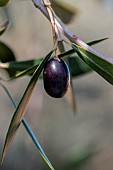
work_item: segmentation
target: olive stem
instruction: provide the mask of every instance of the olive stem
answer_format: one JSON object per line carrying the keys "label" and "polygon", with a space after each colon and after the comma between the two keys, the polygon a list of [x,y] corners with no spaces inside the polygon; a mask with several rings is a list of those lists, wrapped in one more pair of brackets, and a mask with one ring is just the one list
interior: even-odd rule
{"label": "olive stem", "polygon": [[57,40],[57,35],[55,29],[55,24],[53,11],[51,7],[51,4],[49,0],[43,0],[43,3],[47,10],[50,20],[50,21],[52,28],[53,38],[54,46]]}
{"label": "olive stem", "polygon": [[[57,26],[59,30],[63,35],[64,33],[64,36],[68,38],[72,43],[74,43],[79,46],[91,52],[91,53],[95,53],[94,54],[99,56],[104,59],[108,61],[108,57],[101,53],[97,51],[93,48],[88,45],[77,37],[76,35],[72,33],[60,22],[59,22],[55,16],[53,16],[54,18],[55,23]],[[47,18],[48,19],[50,20],[46,7],[42,4],[41,0],[32,0],[33,4],[34,2],[35,7],[39,9]],[[111,57],[111,61],[113,64],[113,60]]]}

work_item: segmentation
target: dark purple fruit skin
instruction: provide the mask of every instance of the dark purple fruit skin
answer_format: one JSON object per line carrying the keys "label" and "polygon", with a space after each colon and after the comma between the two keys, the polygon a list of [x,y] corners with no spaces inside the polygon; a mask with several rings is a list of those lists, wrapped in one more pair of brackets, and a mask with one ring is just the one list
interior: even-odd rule
{"label": "dark purple fruit skin", "polygon": [[68,88],[70,79],[70,74],[68,66],[62,59],[57,58],[53,58],[51,59],[45,64],[43,74],[44,88],[48,95],[50,95],[52,97],[56,98],[60,98],[64,96]]}

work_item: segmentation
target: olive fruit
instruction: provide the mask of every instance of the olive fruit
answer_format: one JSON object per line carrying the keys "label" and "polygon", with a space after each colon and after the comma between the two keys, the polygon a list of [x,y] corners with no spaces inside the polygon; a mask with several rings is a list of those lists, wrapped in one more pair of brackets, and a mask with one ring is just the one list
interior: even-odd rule
{"label": "olive fruit", "polygon": [[56,98],[60,98],[64,96],[68,88],[70,81],[70,74],[68,66],[62,59],[58,58],[53,58],[51,59],[45,64],[43,74],[44,88],[48,95],[50,95],[52,97]]}

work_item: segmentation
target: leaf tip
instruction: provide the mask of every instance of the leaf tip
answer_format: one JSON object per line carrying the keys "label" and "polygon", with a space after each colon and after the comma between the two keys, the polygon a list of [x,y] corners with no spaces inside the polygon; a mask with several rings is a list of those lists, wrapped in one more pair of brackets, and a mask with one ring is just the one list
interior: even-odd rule
{"label": "leaf tip", "polygon": [[7,138],[6,138],[4,146],[0,160],[0,164],[1,166],[3,162],[8,149],[9,145],[8,140],[7,142]]}
{"label": "leaf tip", "polygon": [[3,149],[2,155],[0,159],[0,165],[4,164],[3,163],[4,158],[5,156],[4,151]]}

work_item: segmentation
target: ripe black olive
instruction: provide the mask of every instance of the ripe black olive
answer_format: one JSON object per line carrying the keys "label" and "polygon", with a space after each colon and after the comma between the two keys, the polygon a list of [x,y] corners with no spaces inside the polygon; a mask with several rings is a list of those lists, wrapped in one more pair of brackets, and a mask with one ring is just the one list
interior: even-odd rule
{"label": "ripe black olive", "polygon": [[45,64],[43,74],[44,88],[48,95],[50,95],[52,97],[56,98],[60,98],[64,96],[68,88],[70,80],[70,74],[68,66],[62,59],[57,58],[53,58],[51,59]]}

